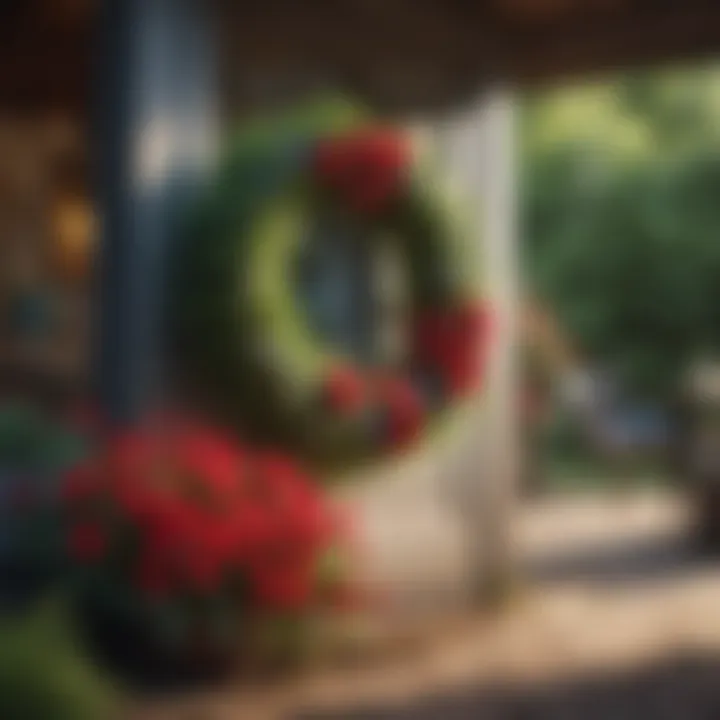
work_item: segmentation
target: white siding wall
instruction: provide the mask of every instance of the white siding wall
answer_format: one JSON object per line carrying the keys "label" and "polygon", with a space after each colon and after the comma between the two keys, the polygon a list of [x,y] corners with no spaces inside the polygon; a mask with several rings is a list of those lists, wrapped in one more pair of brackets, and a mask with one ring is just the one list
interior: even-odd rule
{"label": "white siding wall", "polygon": [[453,187],[474,216],[486,291],[494,313],[494,341],[485,395],[465,423],[448,438],[392,466],[364,473],[346,492],[359,503],[365,519],[369,576],[404,608],[409,601],[419,606],[465,600],[476,585],[511,566],[509,529],[520,459],[515,409],[516,381],[513,349],[518,296],[515,213],[514,101],[511,91],[499,89],[489,93],[462,112],[441,121],[412,123],[418,142],[430,145]]}

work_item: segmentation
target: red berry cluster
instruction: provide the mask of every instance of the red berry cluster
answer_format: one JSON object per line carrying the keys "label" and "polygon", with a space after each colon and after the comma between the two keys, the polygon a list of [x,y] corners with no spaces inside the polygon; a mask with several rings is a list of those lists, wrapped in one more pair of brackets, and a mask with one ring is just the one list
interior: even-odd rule
{"label": "red berry cluster", "polygon": [[482,306],[474,304],[448,310],[426,311],[416,319],[414,332],[415,354],[420,364],[439,373],[450,394],[455,397],[462,396],[473,390],[482,378],[486,358],[487,338],[489,326],[487,312]]}
{"label": "red berry cluster", "polygon": [[335,517],[319,491],[294,464],[278,454],[243,451],[231,441],[204,428],[176,427],[159,434],[139,433],[118,435],[107,442],[99,456],[70,472],[64,480],[63,493],[69,520],[68,549],[72,562],[100,567],[128,582],[132,591],[160,600],[193,593],[207,594],[245,587],[245,600],[261,610],[302,607],[313,600],[316,589],[315,567],[321,555],[339,539]]}
{"label": "red berry cluster", "polygon": [[[439,376],[450,397],[461,397],[474,390],[483,377],[489,326],[487,313],[481,305],[469,304],[448,310],[426,311],[416,319],[414,330],[414,357],[419,366]],[[386,420],[386,437],[389,445],[395,448],[404,446],[415,440],[427,421],[427,409],[422,395],[409,379],[396,375],[366,376],[352,366],[339,364],[332,368],[325,379],[323,391],[326,402],[333,412],[342,417],[353,417],[371,405],[383,409]]]}
{"label": "red berry cluster", "polygon": [[380,212],[399,197],[404,185],[404,176],[410,159],[409,146],[404,137],[393,130],[379,128],[364,130],[350,134],[321,140],[317,144],[314,161],[315,173],[324,186],[339,193],[353,210],[363,214]]}
{"label": "red berry cluster", "polygon": [[327,403],[333,412],[341,416],[348,416],[353,415],[365,408],[369,399],[369,388],[366,378],[352,366],[338,364],[331,368],[324,382],[324,393]]}
{"label": "red berry cluster", "polygon": [[387,437],[391,447],[403,447],[417,440],[427,420],[425,404],[420,394],[409,380],[400,376],[388,376],[378,380],[378,392],[381,404],[386,409]]}
{"label": "red berry cluster", "polygon": [[342,417],[351,417],[369,407],[371,403],[382,410],[386,420],[386,437],[388,445],[394,448],[404,446],[416,439],[425,422],[425,408],[422,399],[409,380],[393,375],[365,376],[352,366],[336,365],[330,371],[325,379],[324,392],[328,404],[332,411]]}

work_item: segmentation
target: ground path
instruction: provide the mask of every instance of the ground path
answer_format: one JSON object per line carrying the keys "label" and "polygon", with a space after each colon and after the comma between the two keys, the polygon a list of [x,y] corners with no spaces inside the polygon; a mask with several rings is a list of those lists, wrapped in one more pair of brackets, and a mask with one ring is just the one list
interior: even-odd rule
{"label": "ground path", "polygon": [[354,669],[318,671],[271,688],[240,689],[150,709],[142,716],[158,720],[228,720],[277,717],[478,719],[533,718],[720,718],[720,564],[699,558],[688,543],[688,514],[680,497],[652,490],[617,495],[583,495],[549,500],[523,509],[518,521],[519,552],[533,580],[508,612],[497,618],[457,616],[442,625],[429,626],[426,640],[409,651]]}

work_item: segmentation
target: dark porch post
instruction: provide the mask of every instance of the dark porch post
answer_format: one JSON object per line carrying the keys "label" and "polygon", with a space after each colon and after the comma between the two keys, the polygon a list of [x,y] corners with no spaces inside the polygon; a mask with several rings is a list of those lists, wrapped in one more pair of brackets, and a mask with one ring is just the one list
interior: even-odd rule
{"label": "dark porch post", "polygon": [[104,0],[100,27],[98,77],[98,107],[100,246],[98,352],[96,373],[97,391],[102,410],[117,424],[134,423],[162,400],[167,390],[165,284],[169,253],[184,215],[198,191],[214,146],[214,95],[211,24],[205,0]]}

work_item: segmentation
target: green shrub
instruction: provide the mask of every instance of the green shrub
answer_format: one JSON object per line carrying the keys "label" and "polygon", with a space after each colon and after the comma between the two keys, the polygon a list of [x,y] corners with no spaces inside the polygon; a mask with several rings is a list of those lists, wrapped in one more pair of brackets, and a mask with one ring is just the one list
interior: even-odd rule
{"label": "green shrub", "polygon": [[117,715],[117,694],[90,662],[82,655],[75,644],[70,623],[62,607],[54,604],[43,607],[26,616],[0,619],[0,719],[5,720],[110,720]]}
{"label": "green shrub", "polygon": [[60,474],[85,454],[85,441],[80,434],[69,429],[30,405],[19,403],[0,405],[0,605],[21,605],[38,597],[48,590],[60,571],[57,532],[57,496]]}

